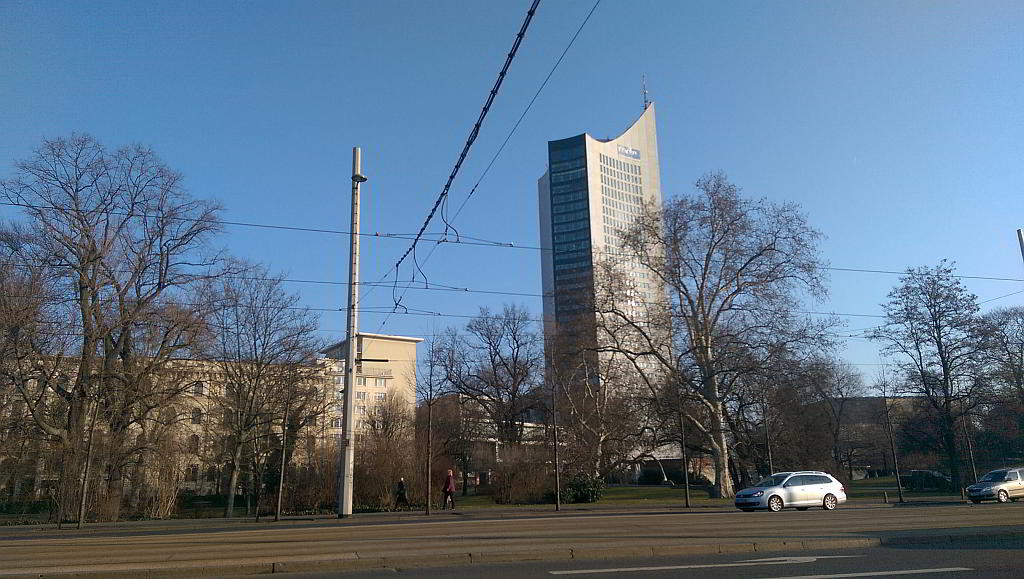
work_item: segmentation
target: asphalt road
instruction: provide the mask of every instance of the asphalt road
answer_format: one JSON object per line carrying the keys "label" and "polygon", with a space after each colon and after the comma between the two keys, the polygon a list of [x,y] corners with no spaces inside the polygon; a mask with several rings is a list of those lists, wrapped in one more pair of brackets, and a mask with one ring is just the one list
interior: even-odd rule
{"label": "asphalt road", "polygon": [[[555,579],[599,579],[607,577],[650,579],[689,577],[742,579],[749,578],[798,579],[852,577],[956,577],[1017,578],[1021,576],[1020,554],[1024,540],[1007,541],[981,541],[968,545],[925,545],[804,552],[772,556],[730,555],[615,559],[562,562],[533,562],[439,568],[393,569],[358,572],[310,573],[288,574],[288,579],[400,579],[461,579],[483,577],[490,579],[516,579],[532,577]],[[237,576],[229,579],[252,579],[257,576]]]}
{"label": "asphalt road", "polygon": [[958,535],[1024,534],[1024,503],[899,507],[852,505],[828,513],[822,510],[744,513],[729,509],[688,512],[681,509],[670,510],[575,513],[489,518],[483,512],[426,520],[413,517],[333,520],[225,531],[223,525],[209,530],[157,532],[157,525],[103,529],[99,535],[55,538],[48,531],[34,537],[25,530],[0,531],[0,575],[76,572],[137,572],[141,569],[161,569],[171,576],[188,576],[214,568],[239,574],[288,571],[335,570],[350,564],[381,567],[398,566],[392,561],[422,559],[417,565],[486,564],[527,559],[582,560],[613,556],[644,560],[669,555],[696,555],[695,548],[706,548],[707,552],[738,551],[751,558],[775,557],[780,551],[813,549],[814,541],[857,540]]}

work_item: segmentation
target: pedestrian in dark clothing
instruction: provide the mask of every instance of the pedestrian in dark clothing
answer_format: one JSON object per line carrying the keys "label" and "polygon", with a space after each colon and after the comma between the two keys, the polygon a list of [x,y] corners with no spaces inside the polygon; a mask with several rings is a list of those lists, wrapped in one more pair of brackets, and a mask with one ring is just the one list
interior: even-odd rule
{"label": "pedestrian in dark clothing", "polygon": [[396,508],[409,507],[409,503],[406,486],[404,481],[404,477],[401,476],[396,486]]}
{"label": "pedestrian in dark clothing", "polygon": [[454,495],[456,488],[453,472],[450,468],[447,473],[447,477],[442,489],[443,494],[442,509],[443,510],[447,508],[450,503],[451,505],[451,509],[455,510]]}

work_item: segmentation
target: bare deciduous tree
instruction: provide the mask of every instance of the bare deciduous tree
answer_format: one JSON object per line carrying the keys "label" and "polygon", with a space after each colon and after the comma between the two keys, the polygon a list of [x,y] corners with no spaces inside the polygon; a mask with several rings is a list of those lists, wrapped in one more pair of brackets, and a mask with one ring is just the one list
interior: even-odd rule
{"label": "bare deciduous tree", "polygon": [[985,345],[977,297],[969,292],[955,275],[954,266],[944,261],[936,267],[909,268],[883,305],[886,315],[885,323],[872,331],[868,337],[883,343],[885,353],[893,357],[901,371],[903,393],[923,397],[937,416],[940,437],[953,484],[959,486],[961,482],[961,456],[957,440],[960,421],[978,401],[981,393],[987,387],[982,365]]}
{"label": "bare deciduous tree", "polygon": [[222,278],[216,291],[218,306],[213,315],[211,324],[216,334],[210,345],[210,357],[215,363],[226,389],[219,398],[229,457],[226,517],[233,512],[235,493],[243,466],[243,450],[269,435],[271,424],[280,417],[286,404],[294,404],[297,392],[307,390],[318,378],[317,353],[321,345],[316,338],[317,318],[308,310],[298,307],[298,297],[285,292],[281,277],[273,277],[263,266],[247,266],[247,275]]}
{"label": "bare deciduous tree", "polygon": [[436,454],[435,443],[435,425],[434,418],[435,408],[442,399],[452,394],[451,383],[447,380],[442,362],[444,354],[441,342],[431,338],[427,343],[427,356],[423,359],[416,371],[418,377],[416,383],[417,397],[424,411],[425,426],[422,430],[424,434],[424,490],[425,514],[429,516],[431,512],[431,504],[433,473],[433,460]]}
{"label": "bare deciduous tree", "polygon": [[565,433],[566,463],[572,471],[594,477],[603,477],[625,464],[633,463],[639,456],[650,453],[659,443],[653,433],[657,432],[659,416],[650,410],[650,403],[657,397],[651,394],[656,385],[643,382],[634,361],[619,352],[609,351],[614,347],[606,344],[603,349],[597,345],[579,341],[581,332],[570,331],[565,334],[554,333],[550,338],[549,354],[551,358],[546,377],[557,397],[560,431]]}
{"label": "bare deciduous tree", "polygon": [[[189,303],[198,283],[216,273],[221,257],[207,245],[219,228],[217,204],[192,199],[182,188],[180,175],[168,168],[149,148],[136,145],[110,152],[86,134],[44,141],[31,158],[17,164],[17,174],[0,185],[0,197],[23,208],[30,234],[11,256],[25,267],[44,266],[59,283],[61,298],[74,305],[75,315],[66,323],[78,339],[75,366],[58,373],[32,370],[33,390],[20,390],[39,429],[61,443],[72,464],[79,462],[80,442],[88,438],[90,406],[100,404],[108,447],[106,515],[116,520],[120,510],[125,468],[138,451],[130,434],[135,426],[151,418],[154,410],[177,397],[184,385],[157,378],[170,359],[190,351],[202,326],[202,315]],[[41,400],[57,398],[66,410],[60,418],[41,413]]]}
{"label": "bare deciduous tree", "polygon": [[363,417],[355,468],[356,483],[353,487],[357,504],[372,508],[389,510],[396,507],[395,487],[400,478],[411,477],[413,462],[413,408],[404,396],[391,394],[375,402]]}
{"label": "bare deciduous tree", "polygon": [[1017,307],[997,309],[985,315],[984,320],[986,332],[989,338],[989,360],[992,366],[993,377],[1008,395],[1015,397],[1018,404],[1024,405],[1024,307]]}
{"label": "bare deciduous tree", "polygon": [[524,441],[524,424],[529,420],[529,412],[537,408],[544,364],[542,341],[538,333],[531,328],[532,323],[526,310],[513,306],[506,306],[500,315],[494,315],[486,308],[481,308],[479,316],[468,323],[463,334],[451,329],[443,338],[441,363],[447,380],[461,396],[480,407],[489,420],[498,442],[515,445]]}
{"label": "bare deciduous tree", "polygon": [[667,292],[670,323],[657,323],[658,317],[632,315],[628,306],[601,312],[606,318],[614,317],[633,334],[624,348],[656,362],[667,379],[685,384],[691,398],[706,410],[706,420],[691,420],[697,434],[707,441],[716,468],[714,494],[724,497],[733,496],[733,484],[728,472],[730,461],[730,429],[727,418],[727,402],[740,377],[756,371],[791,345],[822,339],[825,323],[801,319],[796,313],[802,296],[822,297],[826,292],[817,243],[822,235],[810,226],[796,205],[744,199],[723,174],[715,173],[698,179],[696,195],[671,199],[663,209],[648,208],[622,236],[621,258],[637,263],[653,276],[654,286]]}

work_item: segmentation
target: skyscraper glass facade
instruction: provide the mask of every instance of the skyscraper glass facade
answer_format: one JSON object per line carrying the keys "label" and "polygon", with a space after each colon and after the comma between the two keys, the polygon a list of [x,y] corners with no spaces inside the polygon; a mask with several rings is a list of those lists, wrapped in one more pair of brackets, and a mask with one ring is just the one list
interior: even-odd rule
{"label": "skyscraper glass facade", "polygon": [[[615,253],[622,246],[621,234],[633,224],[645,205],[656,208],[661,204],[660,178],[654,108],[651,104],[625,132],[614,138],[598,139],[586,133],[548,143],[548,171],[538,182],[542,247],[551,250],[542,252],[542,275],[544,286],[544,315],[548,333],[556,327],[579,326],[580,317],[591,311],[594,288],[594,269],[598,259]],[[624,308],[630,310],[636,301],[658,299],[645,271],[625,261],[621,265],[635,282],[636,294],[622,297]]]}

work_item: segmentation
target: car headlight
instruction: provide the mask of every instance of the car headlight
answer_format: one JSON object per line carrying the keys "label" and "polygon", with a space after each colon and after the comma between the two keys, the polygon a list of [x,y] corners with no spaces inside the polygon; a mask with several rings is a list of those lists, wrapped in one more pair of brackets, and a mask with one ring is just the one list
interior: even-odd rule
{"label": "car headlight", "polygon": [[764,495],[764,491],[758,491],[750,495],[752,497],[760,497]]}

